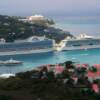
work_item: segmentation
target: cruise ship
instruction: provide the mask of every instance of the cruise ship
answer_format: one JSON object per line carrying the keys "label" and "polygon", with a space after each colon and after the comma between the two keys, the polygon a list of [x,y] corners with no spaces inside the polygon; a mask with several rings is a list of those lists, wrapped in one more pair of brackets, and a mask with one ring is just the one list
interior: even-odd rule
{"label": "cruise ship", "polygon": [[76,37],[72,37],[71,39],[71,37],[67,37],[67,38],[61,41],[57,48],[57,51],[67,50],[71,50],[84,49],[98,48],[100,48],[100,37],[96,37],[87,35],[84,33],[82,34],[80,34],[80,35]]}
{"label": "cruise ship", "polygon": [[0,39],[0,56],[9,55],[25,54],[39,53],[48,52],[52,52],[53,50],[53,46],[55,42],[54,40],[46,38],[45,36],[37,37],[38,36],[34,36],[30,37],[28,39],[22,40],[16,40],[13,42],[5,42],[5,40],[4,39]]}

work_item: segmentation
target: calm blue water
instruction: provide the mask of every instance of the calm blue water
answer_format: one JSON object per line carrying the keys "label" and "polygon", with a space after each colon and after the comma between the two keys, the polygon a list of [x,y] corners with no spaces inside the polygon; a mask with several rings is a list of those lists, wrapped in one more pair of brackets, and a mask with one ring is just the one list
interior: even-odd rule
{"label": "calm blue water", "polygon": [[0,57],[0,60],[7,60],[11,58],[14,58],[12,59],[23,61],[23,65],[15,66],[0,66],[0,74],[7,73],[16,73],[18,72],[30,70],[38,66],[46,64],[55,64],[61,62],[63,62],[67,60],[71,60],[82,63],[96,64],[100,64],[100,49],[87,49],[89,50],[84,50],[68,51],[58,52],[52,53],[54,52],[48,53],[36,54],[20,55],[10,56],[6,56]]}

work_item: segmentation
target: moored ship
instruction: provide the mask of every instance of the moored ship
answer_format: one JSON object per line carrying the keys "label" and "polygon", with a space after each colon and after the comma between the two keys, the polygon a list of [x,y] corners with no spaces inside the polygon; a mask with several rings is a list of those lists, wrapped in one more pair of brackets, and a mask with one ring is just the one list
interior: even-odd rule
{"label": "moored ship", "polygon": [[4,39],[1,39],[0,46],[0,56],[9,55],[23,54],[27,54],[38,53],[49,52],[53,51],[53,45],[55,41],[51,39],[49,39],[44,36],[39,37],[35,36],[33,36],[29,38],[24,40],[16,40],[13,42],[5,42]]}
{"label": "moored ship", "polygon": [[81,34],[77,37],[71,37],[73,38],[69,37],[65,38],[67,39],[62,40],[58,46],[57,50],[59,51],[64,50],[72,50],[85,49],[98,48],[100,48],[100,37],[98,37],[90,36],[85,34]]}

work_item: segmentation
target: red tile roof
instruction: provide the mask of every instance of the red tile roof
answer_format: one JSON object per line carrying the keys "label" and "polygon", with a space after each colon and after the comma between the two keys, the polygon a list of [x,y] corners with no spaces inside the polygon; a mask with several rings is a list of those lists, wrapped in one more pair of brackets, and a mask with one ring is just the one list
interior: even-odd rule
{"label": "red tile roof", "polygon": [[99,77],[100,77],[100,72],[93,72],[89,71],[87,74],[87,76],[92,78]]}
{"label": "red tile roof", "polygon": [[92,88],[95,93],[99,93],[99,88],[98,84],[92,84]]}
{"label": "red tile roof", "polygon": [[78,77],[72,77],[73,80],[76,81],[78,80]]}
{"label": "red tile roof", "polygon": [[94,64],[93,66],[97,68],[98,69],[100,69],[100,64]]}
{"label": "red tile roof", "polygon": [[57,65],[55,67],[55,73],[61,73],[65,70],[64,69],[62,66],[58,65]]}
{"label": "red tile roof", "polygon": [[83,67],[84,68],[88,68],[89,65],[87,64],[78,64],[77,63],[76,68],[82,68]]}

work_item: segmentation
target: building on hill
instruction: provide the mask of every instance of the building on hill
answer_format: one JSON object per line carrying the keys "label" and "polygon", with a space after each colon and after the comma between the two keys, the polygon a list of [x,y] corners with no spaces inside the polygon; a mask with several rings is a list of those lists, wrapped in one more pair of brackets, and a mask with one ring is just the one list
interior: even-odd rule
{"label": "building on hill", "polygon": [[45,20],[46,18],[44,16],[40,15],[33,15],[35,16],[30,16],[26,18],[30,21],[42,20]]}
{"label": "building on hill", "polygon": [[19,19],[19,20],[24,22],[28,22],[32,24],[35,24],[45,26],[53,25],[54,23],[54,21],[45,17],[41,15],[34,15],[32,16],[27,16],[29,17]]}
{"label": "building on hill", "polygon": [[48,19],[41,15],[34,15],[32,16],[27,16],[29,17],[19,19],[19,21],[28,22],[29,22],[42,21],[44,21]]}

